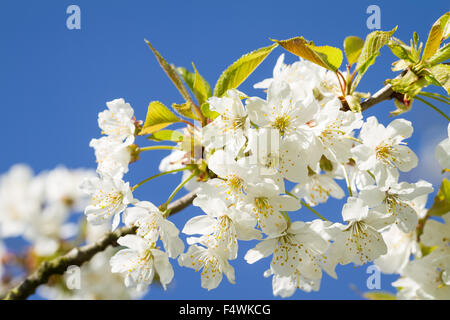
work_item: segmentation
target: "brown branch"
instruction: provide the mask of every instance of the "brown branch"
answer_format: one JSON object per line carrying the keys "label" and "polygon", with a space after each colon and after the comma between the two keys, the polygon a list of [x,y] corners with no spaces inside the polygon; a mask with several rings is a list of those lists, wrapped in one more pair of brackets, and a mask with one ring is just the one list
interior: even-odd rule
{"label": "brown branch", "polygon": [[[20,284],[16,287],[10,290],[4,300],[22,300],[32,295],[39,286],[46,283],[52,275],[62,275],[70,265],[80,266],[91,259],[95,254],[104,250],[111,245],[117,247],[117,240],[124,235],[135,233],[135,227],[124,227],[112,232],[107,233],[97,242],[73,249],[65,255],[56,258],[52,260],[43,262],[36,271],[30,275]],[[169,216],[178,212],[190,205],[196,196],[197,189],[168,205]]]}
{"label": "brown branch", "polygon": [[361,110],[364,111],[373,106],[383,101],[392,99],[395,97],[402,99],[403,98],[398,97],[399,94],[393,91],[392,87],[389,85],[387,85],[378,91],[368,99],[362,102],[361,105]]}
{"label": "brown branch", "polygon": [[[364,111],[377,104],[383,101],[388,100],[395,98],[396,98],[402,101],[404,97],[403,94],[393,91],[392,87],[390,85],[386,85],[369,98],[362,102],[361,103],[361,111]],[[343,105],[341,109],[343,111],[349,111],[350,109],[346,101],[342,97],[341,101]]]}

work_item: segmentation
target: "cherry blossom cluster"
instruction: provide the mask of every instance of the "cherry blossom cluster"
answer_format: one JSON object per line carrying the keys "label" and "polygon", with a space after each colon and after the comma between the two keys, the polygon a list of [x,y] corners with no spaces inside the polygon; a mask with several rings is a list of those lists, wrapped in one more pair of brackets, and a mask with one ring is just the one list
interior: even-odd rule
{"label": "cherry blossom cluster", "polygon": [[[158,207],[150,202],[137,200],[132,193],[140,184],[132,187],[122,179],[139,148],[134,144],[139,125],[131,106],[121,98],[107,103],[108,110],[99,113],[99,126],[105,136],[91,141],[97,160],[97,177],[84,181],[82,187],[93,199],[84,211],[88,221],[95,225],[111,224],[113,231],[121,222],[136,229],[136,233],[122,237],[117,241],[123,248],[110,259],[112,273],[122,273],[126,286],[142,292],[151,284],[156,274],[164,289],[175,276],[170,259],[177,259],[180,265],[201,272],[201,287],[210,290],[216,288],[225,276],[232,283],[236,281],[235,270],[230,262],[238,258],[239,241],[257,240],[256,246],[245,254],[245,260],[251,264],[266,257],[272,257],[264,276],[272,276],[273,293],[282,297],[291,296],[298,288],[307,292],[319,290],[323,272],[337,279],[336,265],[376,263],[386,273],[401,273],[401,278],[394,284],[400,287],[399,297],[448,297],[449,273],[448,251],[450,234],[448,213],[444,224],[429,219],[420,235],[418,229],[426,213],[425,204],[428,194],[434,191],[432,185],[422,180],[412,183],[400,181],[400,173],[409,171],[417,166],[418,158],[406,143],[413,133],[412,122],[398,118],[384,126],[374,116],[364,119],[361,113],[344,110],[336,74],[304,60],[287,65],[282,54],[274,67],[273,77],[256,84],[255,88],[264,89],[265,98],[251,97],[236,89],[228,90],[224,96],[208,98],[209,108],[218,115],[203,127],[190,125],[180,132],[186,138],[177,144],[171,154],[162,160],[159,168],[162,172],[183,171],[182,186],[197,192],[193,204],[205,213],[190,219],[181,230],[187,237],[187,251],[175,225],[168,220],[167,204]],[[347,196],[341,211],[326,217],[313,208],[331,198],[343,199]],[[436,157],[444,168],[450,167],[448,138],[436,148]],[[302,221],[296,213],[300,208],[311,211],[319,217],[311,221]],[[419,243],[436,249],[420,260]],[[447,291],[434,292],[442,285]],[[411,254],[417,255],[418,259],[410,261]]]}
{"label": "cherry blossom cluster", "polygon": [[[80,183],[85,179],[94,176],[93,170],[79,169],[68,169],[61,166],[49,171],[43,171],[35,175],[30,167],[24,164],[16,164],[7,172],[0,177],[0,295],[6,291],[11,283],[15,283],[19,280],[16,275],[18,265],[27,269],[37,259],[47,259],[64,251],[65,242],[77,235],[79,231],[79,226],[74,214],[81,212],[90,201],[79,188]],[[31,248],[22,256],[12,251],[2,243],[21,236]]]}

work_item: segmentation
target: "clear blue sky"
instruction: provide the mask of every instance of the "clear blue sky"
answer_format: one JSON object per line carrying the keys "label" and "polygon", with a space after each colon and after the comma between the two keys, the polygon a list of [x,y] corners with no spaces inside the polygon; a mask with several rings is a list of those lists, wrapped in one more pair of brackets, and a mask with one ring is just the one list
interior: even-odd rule
{"label": "clear blue sky", "polygon": [[[201,0],[189,1],[45,0],[39,1],[1,0],[0,5],[0,86],[1,100],[0,133],[4,140],[0,160],[0,173],[5,171],[16,162],[28,163],[37,172],[63,164],[69,167],[95,167],[94,151],[88,146],[90,139],[101,135],[97,126],[97,113],[105,108],[105,102],[121,96],[131,103],[138,118],[144,119],[149,101],[159,100],[169,105],[174,102],[183,102],[181,97],[164,74],[144,42],[145,37],[173,64],[190,67],[193,61],[202,75],[213,84],[224,69],[241,55],[257,48],[270,44],[269,38],[284,39],[300,35],[321,45],[342,46],[343,39],[350,34],[364,37],[369,31],[366,26],[366,8],[373,3],[381,7],[381,28],[387,30],[399,25],[396,36],[408,42],[413,31],[417,31],[424,41],[433,22],[449,8],[447,1],[248,1],[211,1]],[[265,279],[262,275],[270,263],[267,259],[248,266],[241,258],[254,243],[241,245],[239,259],[235,262],[237,285],[231,285],[225,279],[216,290],[208,292],[200,287],[200,276],[191,269],[182,269],[174,262],[176,275],[173,284],[166,292],[153,287],[145,298],[155,299],[272,299],[271,279]],[[324,275],[320,292],[308,294],[298,290],[292,299],[357,299],[361,297],[348,286],[352,284],[361,291],[366,291],[366,267],[338,267],[339,280]],[[415,133],[409,144],[418,153],[430,154],[439,139],[443,139],[446,133],[446,121],[423,104],[415,103],[413,110],[402,117],[414,121]],[[373,91],[381,87],[384,79],[394,77],[389,65],[395,58],[385,47],[375,66],[370,69],[361,84],[360,91]],[[157,203],[163,202],[180,179],[177,175],[147,185],[138,191],[137,198]],[[166,151],[143,154],[141,161],[131,166],[131,174],[127,177],[133,183],[156,172],[159,161]],[[251,87],[254,83],[271,76],[274,64],[282,49],[278,47],[261,66],[240,88],[249,95],[262,94]],[[81,7],[81,30],[67,30],[66,25],[66,7],[75,3]],[[437,169],[422,165],[403,178],[412,181],[422,177],[438,183]],[[393,102],[384,102],[368,112],[367,116],[375,114],[387,125],[387,112],[394,109]],[[340,216],[340,202],[330,200],[330,204],[320,207],[320,211],[332,219]],[[189,208],[172,219],[178,226],[200,212],[198,208]],[[382,290],[393,291],[390,282],[397,277],[382,276]],[[299,214],[306,219],[314,218],[303,209]],[[289,62],[296,60],[287,53]]]}

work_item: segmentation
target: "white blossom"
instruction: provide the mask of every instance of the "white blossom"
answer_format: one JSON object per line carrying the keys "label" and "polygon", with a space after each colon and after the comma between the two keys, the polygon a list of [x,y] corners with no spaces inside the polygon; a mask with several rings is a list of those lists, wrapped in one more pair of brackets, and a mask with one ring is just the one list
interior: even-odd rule
{"label": "white blossom", "polygon": [[196,206],[200,207],[207,215],[198,216],[191,218],[185,225],[182,232],[189,235],[199,234],[207,237],[198,239],[190,238],[194,241],[206,241],[214,250],[222,250],[227,259],[236,259],[238,250],[238,240],[249,240],[261,238],[259,231],[255,229],[256,223],[256,219],[246,212],[237,210],[233,204],[228,205],[225,201],[218,197],[214,198],[211,196],[214,189],[207,186],[202,187],[193,203]]}
{"label": "white blossom", "polygon": [[191,268],[197,272],[201,269],[201,286],[206,289],[211,290],[216,288],[222,280],[224,274],[225,274],[230,283],[235,283],[235,275],[234,268],[229,263],[226,257],[221,250],[217,250],[217,246],[208,247],[206,243],[201,243],[207,247],[205,247],[195,244],[190,246],[187,252],[181,255],[178,259],[180,266]]}
{"label": "white blossom", "polygon": [[356,146],[351,150],[356,160],[357,164],[361,170],[371,170],[376,167],[377,162],[381,162],[384,166],[398,169],[406,173],[418,165],[418,159],[414,152],[402,141],[412,136],[413,130],[411,122],[403,119],[397,119],[393,121],[386,127],[378,123],[378,120],[373,116],[368,118],[361,128],[360,137],[363,143]]}
{"label": "white blossom", "polygon": [[284,190],[281,190],[271,179],[264,179],[263,181],[256,183],[250,183],[247,188],[247,194],[245,199],[238,208],[246,210],[256,217],[259,226],[264,233],[270,236],[275,236],[281,234],[286,228],[287,222],[282,212],[285,211],[295,211],[301,208],[299,200],[287,195],[283,195]]}
{"label": "white blossom", "polygon": [[331,262],[338,263],[345,265],[353,262],[356,265],[362,265],[375,259],[387,253],[387,247],[379,230],[392,223],[389,219],[376,212],[369,211],[368,207],[361,199],[353,197],[349,197],[342,210],[343,219],[348,225],[334,224],[334,230],[330,231],[334,237],[333,242],[327,255]]}
{"label": "white blossom", "polygon": [[218,149],[224,147],[229,152],[235,156],[243,146],[246,140],[245,134],[249,127],[249,120],[245,109],[241,101],[240,93],[236,90],[228,90],[225,96],[219,98],[217,97],[212,97],[208,100],[211,110],[219,113],[220,114],[216,119],[206,126],[202,128],[202,140],[207,150]]}
{"label": "white blossom", "polygon": [[124,282],[127,287],[135,288],[139,291],[145,291],[152,282],[157,273],[159,281],[165,289],[167,285],[172,281],[174,274],[173,268],[169,261],[168,254],[154,247],[155,244],[136,235],[126,235],[117,240],[119,245],[126,247],[115,254],[110,260],[111,268],[111,272],[124,274],[125,278]]}
{"label": "white blossom", "polygon": [[179,236],[179,231],[175,225],[164,217],[162,212],[158,208],[148,201],[141,201],[134,204],[134,207],[127,208],[124,214],[124,221],[126,225],[132,226],[136,226],[137,228],[136,234],[146,240],[153,243],[157,242],[160,237],[166,251],[171,258],[175,258],[184,251],[184,245]]}
{"label": "white blossom", "polygon": [[270,267],[272,272],[277,275],[283,277],[291,277],[298,271],[300,274],[309,279],[316,280],[321,279],[322,275],[321,259],[328,247],[328,242],[315,230],[311,227],[311,223],[305,223],[301,221],[296,221],[289,225],[285,232],[276,237],[269,237],[257,244],[255,248],[249,250],[245,256],[245,260],[251,264],[270,255],[273,255]]}
{"label": "white blossom", "polygon": [[12,167],[7,173],[0,177],[0,222],[0,233],[4,237],[13,237],[22,235],[29,224],[31,217],[39,213],[44,195],[42,185],[35,182],[32,171],[28,166],[19,164]]}
{"label": "white blossom", "polygon": [[330,196],[337,199],[341,199],[346,195],[342,189],[335,181],[331,175],[327,174],[319,174],[311,172],[306,179],[301,183],[296,185],[292,191],[293,194],[300,198],[303,198],[309,205],[314,206],[318,205],[320,203],[325,203]]}
{"label": "white blossom", "polygon": [[120,213],[124,211],[127,206],[134,201],[132,193],[128,181],[126,184],[123,180],[106,176],[103,176],[84,180],[81,187],[85,192],[91,196],[91,204],[86,207],[85,212],[87,219],[90,223],[97,224],[107,223],[113,216],[112,229],[116,229],[120,222]]}
{"label": "white blossom", "polygon": [[441,141],[435,149],[435,156],[442,168],[446,169],[450,169],[450,123],[447,128],[448,138],[444,139],[445,140]]}
{"label": "white blossom", "polygon": [[405,182],[397,183],[393,183],[389,185],[375,186],[368,187],[360,192],[360,198],[364,200],[368,205],[371,208],[384,214],[392,215],[396,219],[396,223],[401,230],[407,233],[413,231],[417,225],[418,219],[417,213],[411,202],[411,201],[420,196],[428,194],[432,192],[433,188],[431,184],[422,180],[412,184]]}
{"label": "white blossom", "polygon": [[130,104],[125,102],[123,98],[110,101],[106,103],[108,109],[99,113],[98,118],[98,126],[102,129],[102,133],[115,138],[121,141],[125,141],[126,146],[134,143],[135,126],[134,115],[134,111]]}
{"label": "white blossom", "polygon": [[109,136],[105,136],[99,139],[92,139],[89,146],[94,147],[97,164],[97,171],[99,174],[108,175],[117,178],[122,178],[124,174],[128,172],[128,166],[131,160],[131,155],[129,146],[114,137]]}
{"label": "white blossom", "polygon": [[397,296],[401,299],[431,299],[446,300],[450,299],[450,246],[439,248],[422,258],[410,261],[403,271],[401,278],[391,284],[399,289]]}

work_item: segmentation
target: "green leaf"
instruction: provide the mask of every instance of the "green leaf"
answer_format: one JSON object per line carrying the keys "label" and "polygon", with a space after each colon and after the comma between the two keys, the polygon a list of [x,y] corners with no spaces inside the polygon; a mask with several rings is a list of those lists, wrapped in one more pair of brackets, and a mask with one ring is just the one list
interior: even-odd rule
{"label": "green leaf", "polygon": [[386,80],[386,83],[390,84],[395,92],[407,94],[411,97],[415,97],[422,89],[430,84],[428,80],[424,77],[416,75],[412,70],[408,70],[404,75],[398,78]]}
{"label": "green leaf", "polygon": [[210,110],[210,107],[208,103],[205,103],[201,105],[201,111],[204,116],[212,120],[213,120],[219,116],[220,115],[218,112]]}
{"label": "green leaf", "polygon": [[356,36],[350,36],[345,38],[344,43],[344,51],[349,65],[352,65],[357,62],[363,46],[364,44],[364,40]]}
{"label": "green leaf", "polygon": [[448,11],[436,21],[433,25],[429,33],[428,37],[422,57],[422,62],[433,56],[438,50],[442,40],[444,40],[448,35],[445,34],[449,28],[448,24],[450,23],[449,18],[450,18],[450,14]]}
{"label": "green leaf", "polygon": [[[212,95],[210,86],[208,82],[197,72],[193,73],[189,71],[183,67],[177,67],[175,70],[182,78],[194,94],[200,106],[208,98]],[[194,65],[194,70],[196,70],[195,67]],[[196,81],[197,78],[197,83]]]}
{"label": "green leaf", "polygon": [[180,114],[185,117],[191,119],[198,120],[198,118],[194,113],[192,110],[192,105],[188,102],[181,104],[172,104],[172,108]]}
{"label": "green leaf", "polygon": [[227,90],[237,88],[258,66],[270,53],[277,45],[275,44],[270,46],[258,49],[243,56],[236,61],[223,72],[219,78],[215,86],[214,91],[214,96],[219,97],[226,93]]}
{"label": "green leaf", "polygon": [[145,41],[150,48],[154,54],[158,62],[167,75],[174,84],[175,86],[186,101],[189,102],[193,103],[192,99],[189,94],[178,74],[172,66],[168,64],[166,60],[162,57],[160,53],[153,47],[149,41],[145,40]]}
{"label": "green leaf", "polygon": [[199,74],[193,62],[193,67],[195,71],[194,81],[193,86],[193,90],[194,94],[196,97],[199,104],[200,105],[207,101],[208,98],[211,97],[211,89],[208,82]]}
{"label": "green leaf", "polygon": [[160,130],[173,123],[179,122],[181,119],[179,118],[166,107],[165,105],[158,101],[152,101],[149,105],[147,114],[145,122],[139,134],[140,135],[151,134]]}
{"label": "green leaf", "polygon": [[429,209],[427,214],[430,216],[441,216],[445,214],[450,211],[450,182],[448,179],[444,178],[442,182],[441,186],[437,194],[434,199],[434,202],[431,208]]}
{"label": "green leaf", "polygon": [[450,96],[450,65],[444,64],[438,64],[430,69],[430,71],[433,76],[447,92]]}
{"label": "green leaf", "polygon": [[368,292],[364,293],[364,297],[369,300],[397,300],[397,297],[394,295],[390,293],[381,291],[377,291],[373,292]]}
{"label": "green leaf", "polygon": [[450,59],[450,43],[448,43],[436,52],[433,56],[429,58],[427,62],[431,65],[433,66],[446,61],[449,59]]}
{"label": "green leaf", "polygon": [[328,46],[315,46],[313,42],[309,40],[309,42],[302,37],[297,37],[286,40],[273,40],[285,49],[290,52],[305,59],[325,68],[333,71],[337,71],[342,63],[343,57],[342,51],[340,49]]}
{"label": "green leaf", "polygon": [[178,142],[176,143],[183,141],[184,136],[181,132],[172,130],[161,130],[154,133],[146,139],[157,141],[167,141]]}
{"label": "green leaf", "polygon": [[182,67],[175,67],[175,70],[181,77],[193,93],[193,86],[194,82],[195,74],[187,70],[186,68]]}
{"label": "green leaf", "polygon": [[406,60],[414,63],[417,61],[414,61],[411,50],[411,47],[410,47],[405,44],[400,40],[395,38],[392,39],[394,40],[389,40],[387,44],[387,45],[390,49],[394,55],[403,60]]}
{"label": "green leaf", "polygon": [[396,27],[390,31],[375,31],[368,34],[365,40],[360,56],[359,56],[356,68],[358,70],[360,78],[364,74],[371,65],[375,62],[375,58],[380,54],[379,52],[382,47],[387,44],[389,40],[396,30],[398,28]]}

